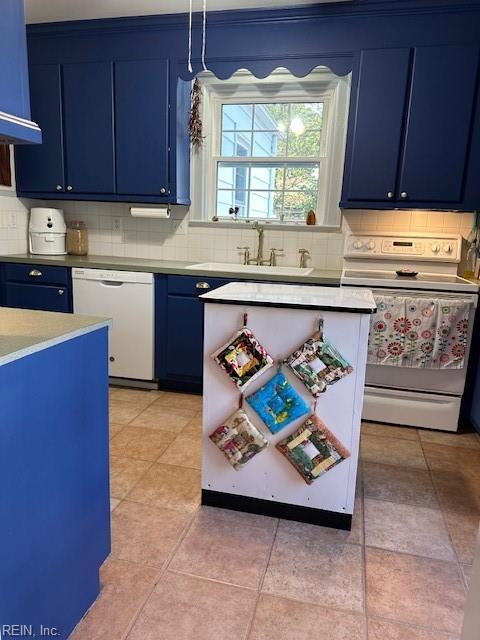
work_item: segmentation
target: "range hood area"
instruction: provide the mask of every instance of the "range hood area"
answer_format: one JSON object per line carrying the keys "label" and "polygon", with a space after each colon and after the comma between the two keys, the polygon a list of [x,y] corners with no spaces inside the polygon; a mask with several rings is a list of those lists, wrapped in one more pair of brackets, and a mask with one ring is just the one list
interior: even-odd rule
{"label": "range hood area", "polygon": [[3,0],[2,5],[2,19],[0,23],[0,58],[3,62],[0,66],[0,143],[7,144],[41,143],[42,137],[40,127],[35,123],[31,121],[30,108],[27,58],[26,35],[23,2],[16,0]]}

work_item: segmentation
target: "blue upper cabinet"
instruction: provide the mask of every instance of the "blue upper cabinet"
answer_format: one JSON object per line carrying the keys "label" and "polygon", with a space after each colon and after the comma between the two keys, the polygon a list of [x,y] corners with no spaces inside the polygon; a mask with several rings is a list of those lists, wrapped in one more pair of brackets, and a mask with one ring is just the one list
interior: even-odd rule
{"label": "blue upper cabinet", "polygon": [[66,64],[63,68],[64,98],[63,102],[65,142],[67,192],[74,194],[110,194],[115,192],[113,120],[113,71],[112,64],[108,62],[95,62],[91,63]]}
{"label": "blue upper cabinet", "polygon": [[45,145],[37,149],[25,148],[16,151],[17,193],[28,197],[115,201],[189,204],[189,145],[187,125],[189,106],[190,83],[177,79],[170,84],[168,59],[130,60],[113,60],[31,65],[31,85],[32,109],[44,130]]}
{"label": "blue upper cabinet", "polygon": [[27,56],[23,0],[2,0],[0,11],[1,15],[0,26],[0,142],[18,143],[41,143],[41,133],[38,125],[31,121],[28,79]]}
{"label": "blue upper cabinet", "polygon": [[394,198],[397,178],[397,171],[402,142],[403,123],[410,62],[410,49],[391,49],[363,51],[361,55],[357,100],[351,107],[355,114],[353,135],[350,152],[350,170],[346,187],[349,201],[370,201],[385,202]]}
{"label": "blue upper cabinet", "polygon": [[411,91],[409,98],[409,109],[404,151],[399,183],[400,198],[416,202],[428,202],[434,204],[456,205],[462,203],[464,179],[469,158],[469,147],[474,105],[479,49],[472,46],[422,47],[415,50],[413,59]]}
{"label": "blue upper cabinet", "polygon": [[169,181],[168,126],[169,106],[165,97],[168,96],[168,60],[132,60],[130,61],[119,61],[115,63],[115,97],[117,193],[128,195],[161,196],[169,195]]}
{"label": "blue upper cabinet", "polygon": [[63,141],[63,121],[61,90],[61,66],[56,64],[44,64],[30,66],[30,91],[32,106],[32,116],[42,129],[42,144],[33,146],[17,146],[15,150],[16,166],[16,182],[18,191],[34,191],[40,193],[63,192],[65,185]]}
{"label": "blue upper cabinet", "polygon": [[455,46],[421,47],[409,49],[370,50],[362,52],[357,91],[352,100],[342,200],[341,205],[347,208],[423,208],[466,209],[477,208],[480,203],[474,199],[469,180],[474,180],[470,165],[475,153],[471,140],[475,119],[480,116],[475,107],[479,51],[477,46]]}

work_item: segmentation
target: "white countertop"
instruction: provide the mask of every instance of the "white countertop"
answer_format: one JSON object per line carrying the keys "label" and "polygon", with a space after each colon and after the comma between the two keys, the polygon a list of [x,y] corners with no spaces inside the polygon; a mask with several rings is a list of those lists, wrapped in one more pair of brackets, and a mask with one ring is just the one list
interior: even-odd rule
{"label": "white countertop", "polygon": [[377,308],[371,291],[367,289],[308,286],[291,284],[287,285],[280,284],[239,282],[228,284],[202,295],[201,299],[205,302],[210,302],[285,307],[322,309],[342,312],[373,313]]}
{"label": "white countertop", "polygon": [[71,339],[110,325],[110,320],[102,318],[62,313],[57,313],[0,307],[0,366]]}

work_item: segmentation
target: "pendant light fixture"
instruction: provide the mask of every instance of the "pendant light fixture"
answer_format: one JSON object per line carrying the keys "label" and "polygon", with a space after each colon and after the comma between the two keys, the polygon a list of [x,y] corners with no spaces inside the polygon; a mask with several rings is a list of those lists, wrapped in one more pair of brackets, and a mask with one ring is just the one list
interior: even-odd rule
{"label": "pendant light fixture", "polygon": [[[208,70],[206,64],[206,24],[207,4],[207,0],[203,0],[202,32],[202,38],[201,61],[203,70]],[[192,45],[193,23],[193,0],[189,0],[189,24],[188,47],[188,70],[191,74],[193,72],[192,63]]]}

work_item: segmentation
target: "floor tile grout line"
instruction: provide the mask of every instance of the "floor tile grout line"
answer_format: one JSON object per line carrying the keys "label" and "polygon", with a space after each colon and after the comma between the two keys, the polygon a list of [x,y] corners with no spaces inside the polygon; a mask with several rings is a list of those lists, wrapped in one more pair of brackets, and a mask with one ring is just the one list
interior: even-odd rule
{"label": "floor tile grout line", "polygon": [[443,507],[437,487],[433,476],[432,469],[428,461],[428,457],[424,448],[424,444],[422,440],[421,441],[422,452],[425,458],[430,478],[435,494],[440,505],[440,509],[442,517],[456,560],[457,567],[459,572],[461,581],[464,588],[465,594],[467,591],[467,587],[464,575],[462,569],[460,565],[460,561],[457,550],[455,546],[454,542],[447,524]]}
{"label": "floor tile grout line", "polygon": [[196,579],[214,583],[245,590],[251,592],[257,592],[259,588],[255,587],[251,587],[232,582],[229,582],[215,578],[204,576],[186,571],[175,569],[168,565],[167,570],[168,572],[173,573],[177,575],[187,576]]}
{"label": "floor tile grout line", "polygon": [[430,633],[441,633],[447,636],[452,636],[455,638],[460,635],[455,632],[448,631],[435,628],[428,626],[417,624],[403,620],[395,619],[377,615],[368,616],[368,619],[374,621],[379,621],[384,622],[390,624],[395,624],[409,628],[422,631],[426,631]]}
{"label": "floor tile grout line", "polygon": [[277,536],[280,523],[280,519],[277,519],[275,528],[269,550],[266,560],[264,568],[263,574],[259,582],[256,599],[254,605],[251,617],[244,636],[244,640],[248,640],[251,635],[260,600],[265,579],[268,569],[273,551]]}
{"label": "floor tile grout line", "polygon": [[131,633],[140,615],[144,609],[153,592],[166,573],[172,558],[175,554],[186,536],[190,530],[197,515],[193,513],[192,517],[180,535],[179,539],[172,549],[164,563],[148,594],[139,608],[136,614],[132,618],[124,634],[122,635],[120,640],[128,640],[128,637]]}
{"label": "floor tile grout line", "polygon": [[366,557],[366,529],[365,506],[364,478],[363,467],[363,463],[361,459],[359,459],[359,465],[360,473],[359,475],[357,469],[357,482],[360,477],[360,496],[362,507],[361,511],[362,515],[362,535],[363,542],[361,554],[362,554],[362,564],[363,572],[362,570],[363,593],[363,606],[365,622],[365,638],[368,640],[369,635],[368,630],[367,603],[367,580]]}

